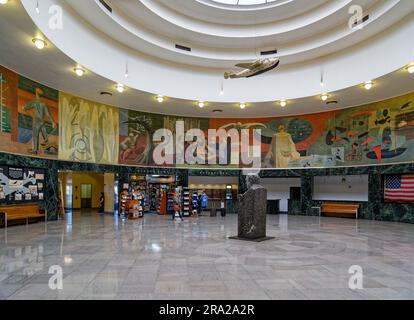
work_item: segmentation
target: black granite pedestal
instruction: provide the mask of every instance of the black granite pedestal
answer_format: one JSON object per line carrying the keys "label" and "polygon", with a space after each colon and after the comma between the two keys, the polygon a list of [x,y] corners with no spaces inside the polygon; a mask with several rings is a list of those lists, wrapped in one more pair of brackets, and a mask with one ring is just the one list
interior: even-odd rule
{"label": "black granite pedestal", "polygon": [[266,237],[266,225],[267,203],[267,190],[259,184],[252,184],[249,188],[241,197],[239,201],[238,224],[238,235],[230,238],[233,239],[258,242],[273,239],[273,237]]}

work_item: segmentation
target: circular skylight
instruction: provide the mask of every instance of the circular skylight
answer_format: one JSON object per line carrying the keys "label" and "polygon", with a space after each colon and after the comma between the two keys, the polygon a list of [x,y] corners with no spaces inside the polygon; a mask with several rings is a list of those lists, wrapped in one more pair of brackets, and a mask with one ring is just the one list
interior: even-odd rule
{"label": "circular skylight", "polygon": [[248,6],[257,5],[261,5],[266,4],[277,1],[278,0],[211,0],[212,2],[216,2],[221,4],[230,5]]}

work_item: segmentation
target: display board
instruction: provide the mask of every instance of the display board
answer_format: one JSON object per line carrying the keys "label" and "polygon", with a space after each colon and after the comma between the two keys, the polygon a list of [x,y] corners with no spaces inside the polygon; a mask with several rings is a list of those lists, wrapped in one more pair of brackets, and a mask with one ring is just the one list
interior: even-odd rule
{"label": "display board", "polygon": [[45,178],[45,169],[28,168],[7,166],[0,166],[0,203],[15,202],[38,202],[44,200]]}

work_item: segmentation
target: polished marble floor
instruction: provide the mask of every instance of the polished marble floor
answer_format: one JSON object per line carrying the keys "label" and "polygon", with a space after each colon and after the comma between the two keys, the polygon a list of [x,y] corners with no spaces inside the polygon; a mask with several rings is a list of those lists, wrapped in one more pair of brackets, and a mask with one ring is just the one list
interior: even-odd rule
{"label": "polished marble floor", "polygon": [[[110,215],[101,215],[97,213],[77,213],[69,220],[13,227],[0,230],[0,299],[358,299],[414,299],[414,225],[360,220],[279,215],[268,216],[268,234],[276,239],[260,243],[231,240],[226,238],[237,233],[237,216],[188,218],[184,222],[171,220],[164,216],[148,215],[143,220],[123,221]],[[63,290],[51,290],[48,285],[51,275],[47,272],[52,265],[61,265],[63,272]],[[359,265],[363,272],[363,289],[350,290],[349,285],[349,267]]]}

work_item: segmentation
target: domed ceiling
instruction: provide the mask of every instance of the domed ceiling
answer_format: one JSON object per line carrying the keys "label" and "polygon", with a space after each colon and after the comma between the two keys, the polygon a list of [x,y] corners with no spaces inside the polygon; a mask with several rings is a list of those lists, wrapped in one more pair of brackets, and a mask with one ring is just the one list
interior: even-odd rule
{"label": "domed ceiling", "polygon": [[[113,100],[113,104],[155,112],[210,116],[213,109],[221,109],[220,117],[258,117],[316,112],[370,102],[414,90],[414,86],[405,73],[398,71],[414,60],[414,47],[411,40],[414,33],[414,1],[382,0],[267,0],[96,0],[41,0],[38,14],[35,0],[21,0],[22,5],[36,26],[67,60],[84,66],[97,82],[93,88],[96,96],[96,84],[107,85],[108,81],[125,84],[128,88],[125,97]],[[265,57],[279,57],[279,67],[262,75],[246,79],[223,79],[223,73],[238,64],[250,62]],[[48,8],[56,4],[63,9],[63,28],[55,31],[49,28],[50,14]],[[318,96],[327,91],[339,103],[327,105],[321,102]],[[154,98],[158,93],[169,98],[170,106],[156,104]],[[376,86],[369,92],[361,89],[361,82],[374,79]],[[275,106],[275,102],[286,98],[289,105],[284,109]],[[206,101],[206,107],[202,109],[195,107],[195,101]],[[246,102],[248,107],[242,111],[237,107],[239,102]],[[101,100],[101,97],[92,97],[82,90],[84,96]],[[28,77],[34,71],[27,68]],[[38,79],[48,83],[49,79]]]}

